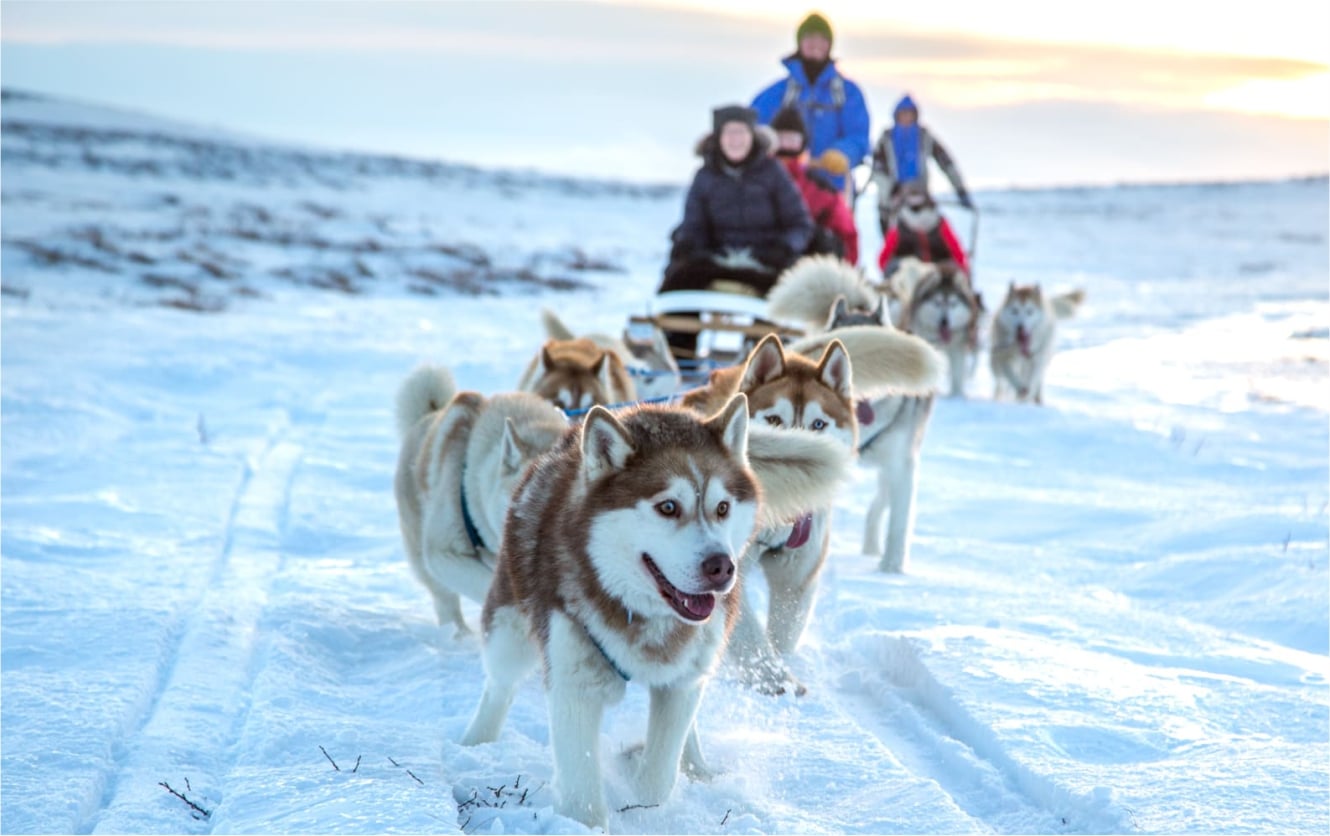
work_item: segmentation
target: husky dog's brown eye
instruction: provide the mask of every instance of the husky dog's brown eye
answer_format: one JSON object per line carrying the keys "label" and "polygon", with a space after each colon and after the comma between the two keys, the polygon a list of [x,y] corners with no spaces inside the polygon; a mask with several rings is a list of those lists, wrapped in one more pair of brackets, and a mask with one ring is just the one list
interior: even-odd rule
{"label": "husky dog's brown eye", "polygon": [[810,426],[813,431],[821,431],[827,427],[828,423],[823,419],[814,419]]}
{"label": "husky dog's brown eye", "polygon": [[662,516],[669,517],[676,517],[679,513],[679,505],[673,500],[665,500],[657,505],[656,509]]}
{"label": "husky dog's brown eye", "polygon": [[765,419],[768,424],[772,426],[781,426],[783,422],[779,416],[775,415],[768,415]]}
{"label": "husky dog's brown eye", "polygon": [[717,505],[716,512],[717,516],[724,519],[728,514],[730,509],[730,505],[728,501],[722,501]]}

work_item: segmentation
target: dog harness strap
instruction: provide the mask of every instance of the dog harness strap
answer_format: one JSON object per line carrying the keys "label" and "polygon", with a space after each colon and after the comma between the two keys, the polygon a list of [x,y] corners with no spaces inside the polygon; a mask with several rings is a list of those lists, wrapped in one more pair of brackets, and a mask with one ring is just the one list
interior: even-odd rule
{"label": "dog harness strap", "polygon": [[905,410],[906,402],[903,398],[901,404],[889,420],[884,421],[881,427],[865,441],[859,444],[857,452],[861,454],[871,446],[883,435],[892,428]]}
{"label": "dog harness strap", "polygon": [[626,682],[631,680],[630,675],[621,668],[606,651],[602,645],[585,625],[583,625],[584,629],[588,638],[614,672]]}
{"label": "dog harness strap", "polygon": [[463,470],[462,478],[459,485],[460,497],[460,504],[465,531],[472,547],[478,550],[487,548],[469,510],[464,484],[465,480],[465,470]]}

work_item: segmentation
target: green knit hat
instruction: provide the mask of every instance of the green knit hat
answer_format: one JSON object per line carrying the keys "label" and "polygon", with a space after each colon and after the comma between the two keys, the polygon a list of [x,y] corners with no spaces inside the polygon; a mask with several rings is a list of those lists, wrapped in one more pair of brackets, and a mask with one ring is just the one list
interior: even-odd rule
{"label": "green knit hat", "polygon": [[815,12],[808,15],[799,26],[796,33],[796,47],[807,34],[820,34],[824,36],[830,41],[834,41],[831,27],[828,21],[821,15]]}

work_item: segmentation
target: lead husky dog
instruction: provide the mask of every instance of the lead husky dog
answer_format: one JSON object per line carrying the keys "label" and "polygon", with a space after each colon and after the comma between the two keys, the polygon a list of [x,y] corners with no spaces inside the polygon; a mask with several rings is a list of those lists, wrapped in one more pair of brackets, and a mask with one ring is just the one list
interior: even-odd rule
{"label": "lead husky dog", "polygon": [[659,804],[669,797],[682,761],[690,772],[706,773],[693,723],[697,707],[735,621],[737,567],[756,528],[830,502],[847,461],[835,444],[813,435],[750,429],[745,398],[736,395],[718,415],[707,420],[688,410],[648,406],[613,412],[598,406],[552,451],[530,468],[515,492],[505,528],[496,577],[483,611],[485,689],[462,743],[469,746],[497,739],[519,682],[540,663],[544,668],[559,812],[593,827],[606,828],[608,815],[601,779],[599,730],[605,705],[619,701],[630,678],[651,688],[647,735],[634,775],[639,804]]}
{"label": "lead husky dog", "polygon": [[[622,339],[607,334],[593,333],[585,335],[587,339],[618,356],[635,382],[637,397],[646,400],[660,398],[675,394],[682,385],[680,370],[662,330],[653,326],[651,340],[633,339],[626,329]],[[554,340],[573,340],[577,337],[550,309],[542,309],[541,318],[548,338]]]}
{"label": "lead husky dog", "polygon": [[550,401],[567,413],[584,412],[594,405],[622,404],[636,400],[636,388],[623,363],[615,352],[605,349],[586,337],[568,340],[547,340],[537,355],[532,359],[519,381],[518,390],[534,393]]}
{"label": "lead husky dog", "polygon": [[553,446],[568,428],[567,418],[556,407],[536,395],[521,393],[501,394],[488,399],[475,392],[458,392],[451,374],[444,367],[421,366],[404,381],[397,396],[396,420],[402,442],[395,479],[395,493],[405,550],[414,573],[432,594],[439,625],[453,624],[460,635],[469,632],[461,611],[459,595],[483,603],[489,587],[509,499],[517,480],[530,461]]}
{"label": "lead husky dog", "polygon": [[[774,427],[810,430],[833,437],[849,453],[857,449],[858,428],[853,390],[862,391],[868,398],[889,389],[898,391],[927,390],[937,377],[937,355],[921,340],[876,326],[862,326],[795,342],[787,353],[776,336],[768,336],[753,350],[744,366],[714,372],[706,388],[686,395],[684,405],[706,410],[706,405],[735,392],[746,394],[752,420]],[[829,544],[830,512],[823,509],[802,516],[795,523],[763,528],[756,536],[744,569],[747,573],[760,564],[768,583],[769,603],[765,632],[746,595],[742,599],[741,616],[729,654],[743,681],[766,693],[778,694],[790,690],[801,695],[805,690],[782,661],[796,648],[810,617]]]}
{"label": "lead husky dog", "polygon": [[1072,317],[1084,299],[1084,291],[1079,289],[1050,298],[1045,297],[1039,284],[1019,286],[1011,282],[1005,299],[993,319],[991,334],[990,364],[995,386],[994,398],[1000,398],[1008,386],[1018,400],[1042,404],[1042,386],[1047,367],[1054,353],[1057,320]]}
{"label": "lead husky dog", "polygon": [[[914,509],[921,446],[934,405],[934,392],[926,390],[913,394],[891,391],[870,397],[856,391],[855,413],[858,425],[859,464],[877,469],[878,486],[866,516],[862,550],[865,555],[881,555],[879,569],[885,572],[903,572],[908,562],[914,523]],[[892,326],[883,316],[882,289],[871,286],[854,268],[842,262],[816,262],[806,258],[784,273],[771,294],[773,314],[778,307],[782,316],[810,323],[825,320],[827,334],[822,338],[804,341],[805,347],[815,349],[821,339],[834,339],[845,326]],[[890,279],[897,292],[908,295],[929,269],[924,263],[909,257]],[[889,512],[885,551],[882,540],[883,517]],[[862,356],[853,362],[856,372],[864,365]]]}
{"label": "lead husky dog", "polygon": [[977,361],[979,324],[983,309],[981,297],[971,288],[968,276],[959,270],[941,268],[934,265],[915,285],[903,310],[902,329],[920,336],[940,351],[949,363],[950,397],[964,397],[965,384]]}

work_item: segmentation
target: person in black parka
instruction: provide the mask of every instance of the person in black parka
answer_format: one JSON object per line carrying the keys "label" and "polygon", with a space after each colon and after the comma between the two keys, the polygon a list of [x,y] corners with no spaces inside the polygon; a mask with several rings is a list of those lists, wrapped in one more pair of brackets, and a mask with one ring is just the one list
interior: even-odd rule
{"label": "person in black parka", "polygon": [[781,163],[770,156],[770,138],[756,131],[756,112],[750,108],[734,105],[713,110],[713,132],[703,140],[701,151],[704,163],[695,175],[686,198],[683,219],[672,235],[674,248],[659,291],[705,289],[718,279],[739,283],[764,297],[780,273],[807,250],[815,228],[800,191]]}

